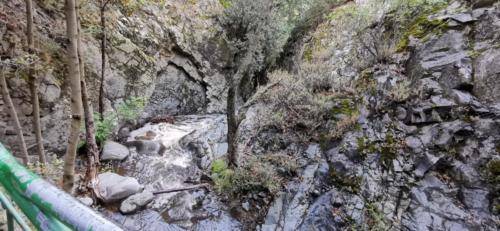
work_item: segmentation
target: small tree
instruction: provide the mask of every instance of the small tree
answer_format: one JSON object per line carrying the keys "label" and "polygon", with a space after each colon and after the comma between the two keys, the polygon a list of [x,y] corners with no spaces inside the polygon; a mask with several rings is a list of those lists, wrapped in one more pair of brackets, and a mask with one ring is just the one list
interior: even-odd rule
{"label": "small tree", "polygon": [[101,54],[101,74],[99,92],[99,112],[101,116],[100,120],[104,119],[102,118],[104,111],[104,82],[105,78],[106,62],[106,48],[107,44],[106,27],[106,19],[105,15],[108,5],[112,0],[100,0],[99,5],[100,12],[101,42],[101,48],[100,46]]}
{"label": "small tree", "polygon": [[[40,109],[38,95],[38,86],[37,79],[34,74],[34,67],[30,66],[28,70],[28,81],[31,94],[31,98],[33,110],[33,115],[32,113],[33,121],[33,130],[35,134],[37,147],[37,151],[39,158],[40,163],[46,164],[46,160],[41,129],[40,116]],[[33,11],[32,0],[26,0],[27,29],[26,33],[27,37],[28,45],[28,51],[31,55],[35,53],[34,48],[33,18]]]}
{"label": "small tree", "polygon": [[0,85],[4,102],[8,108],[10,115],[11,118],[14,125],[14,128],[17,134],[19,141],[20,150],[22,155],[21,157],[23,161],[23,162],[26,166],[29,162],[27,149],[23,134],[22,128],[18,118],[17,113],[9,93],[9,91],[5,76],[6,71],[7,73],[7,68],[8,64],[2,63],[1,67],[2,69],[0,75]]}
{"label": "small tree", "polygon": [[66,0],[66,22],[68,42],[67,50],[68,58],[68,78],[70,82],[71,94],[71,109],[72,113],[71,118],[72,119],[67,149],[65,159],[63,178],[63,189],[68,192],[72,191],[74,183],[75,163],[77,147],[82,119],[82,102],[80,78],[80,71],[78,53],[78,23],[76,11],[76,0]]}
{"label": "small tree", "polygon": [[264,0],[244,1],[246,0],[236,0],[231,2],[231,6],[227,8],[225,13],[221,20],[225,30],[225,40],[233,57],[229,62],[227,66],[228,71],[225,75],[228,92],[227,95],[227,112],[228,131],[227,135],[228,147],[228,162],[231,168],[237,166],[237,131],[242,118],[238,114],[237,103],[240,90],[249,90],[243,88],[253,88],[255,73],[260,72],[265,69],[265,67],[273,62],[279,49],[277,45],[280,35],[278,26],[276,20],[273,20],[275,15],[274,1]]}
{"label": "small tree", "polygon": [[[92,106],[88,95],[85,77],[84,52],[82,48],[81,41],[81,33],[80,22],[78,21],[78,34],[77,43],[79,66],[80,79],[82,100],[83,109],[85,118],[86,140],[87,162],[87,169],[85,179],[85,184],[90,190],[94,192],[98,170],[100,164],[99,157],[99,152],[96,141],[95,132],[94,118],[93,114],[94,114]],[[77,20],[79,20],[79,10],[77,6],[76,12]]]}

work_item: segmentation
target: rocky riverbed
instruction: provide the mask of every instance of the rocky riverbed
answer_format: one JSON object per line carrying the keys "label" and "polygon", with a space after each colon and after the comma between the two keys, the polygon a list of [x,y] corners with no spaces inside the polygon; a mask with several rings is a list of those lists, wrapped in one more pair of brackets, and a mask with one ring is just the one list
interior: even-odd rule
{"label": "rocky riverbed", "polygon": [[[147,124],[142,128],[130,132],[126,142],[122,145],[114,143],[107,145],[127,147],[126,150],[114,148],[131,154],[125,155],[117,155],[126,160],[119,163],[117,173],[132,179],[136,179],[141,186],[140,190],[128,186],[114,187],[118,190],[131,189],[133,194],[118,205],[120,212],[116,211],[102,210],[105,214],[128,230],[207,230],[234,230],[240,228],[240,223],[229,215],[226,207],[209,187],[164,194],[152,195],[152,192],[185,187],[203,183],[208,179],[207,175],[211,161],[224,155],[227,149],[225,141],[226,124],[224,115],[206,115],[204,116],[184,116],[176,117],[174,123]],[[116,184],[120,181],[110,181],[109,184]],[[136,184],[132,180],[125,185]],[[110,192],[110,195],[117,195],[119,192]],[[100,185],[102,189],[110,186]]]}

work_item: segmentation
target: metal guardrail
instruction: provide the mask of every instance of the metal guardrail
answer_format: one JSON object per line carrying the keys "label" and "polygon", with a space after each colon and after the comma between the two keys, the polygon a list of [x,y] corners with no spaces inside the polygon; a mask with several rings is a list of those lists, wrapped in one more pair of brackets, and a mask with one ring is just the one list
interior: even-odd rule
{"label": "metal guardrail", "polygon": [[1,191],[0,193],[0,202],[2,206],[6,211],[7,225],[7,230],[9,231],[13,231],[14,229],[14,219],[21,228],[25,231],[30,231],[31,229],[26,222],[22,219],[20,215],[9,200],[8,199]]}
{"label": "metal guardrail", "polygon": [[[4,147],[0,142],[0,184],[5,188],[6,192],[15,203],[31,222],[34,227],[39,230],[56,231],[62,230],[97,231],[117,231],[122,229],[113,223],[109,221],[90,208],[82,204],[70,195],[59,189],[28,170],[18,163],[14,157]],[[15,220],[23,230],[30,230],[29,226],[22,219],[15,209],[11,202],[1,193],[0,200],[7,212],[7,221],[9,230],[13,229],[13,221]]]}

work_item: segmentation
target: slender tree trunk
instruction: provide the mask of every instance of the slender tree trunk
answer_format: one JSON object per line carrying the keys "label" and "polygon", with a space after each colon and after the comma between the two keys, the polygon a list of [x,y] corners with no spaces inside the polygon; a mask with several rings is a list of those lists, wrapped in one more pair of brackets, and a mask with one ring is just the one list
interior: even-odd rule
{"label": "slender tree trunk", "polygon": [[101,32],[101,76],[100,80],[99,97],[99,112],[102,120],[103,116],[104,110],[104,84],[106,65],[106,52],[105,54],[106,46],[106,22],[105,13],[107,4],[109,0],[101,0],[100,7]]}
{"label": "slender tree trunk", "polygon": [[[39,162],[45,164],[46,160],[43,142],[41,127],[40,118],[40,109],[38,95],[38,85],[37,80],[34,74],[34,70],[32,66],[30,66],[28,72],[28,81],[31,94],[31,98],[33,110],[33,130],[35,134],[36,140],[37,151],[39,158]],[[34,49],[33,18],[33,11],[32,0],[26,0],[27,27],[27,31],[28,49],[31,54],[34,54]]]}
{"label": "slender tree trunk", "polygon": [[2,91],[3,99],[5,103],[9,110],[10,115],[15,127],[14,128],[18,136],[20,149],[21,149],[22,159],[24,164],[27,165],[29,162],[27,149],[25,141],[23,135],[22,128],[19,121],[16,111],[10,96],[7,84],[5,77],[5,71],[6,70],[2,69],[0,75],[0,83]]}
{"label": "slender tree trunk", "polygon": [[68,78],[70,82],[71,92],[71,104],[72,118],[67,150],[65,157],[63,180],[63,189],[68,192],[71,192],[74,184],[75,163],[77,146],[79,139],[79,135],[82,118],[82,101],[80,80],[80,76],[78,54],[78,23],[76,13],[76,0],[66,0],[66,17],[67,35],[69,43],[68,46],[68,72],[69,70]]}
{"label": "slender tree trunk", "polygon": [[228,150],[228,163],[231,168],[237,167],[237,138],[238,120],[236,112],[236,90],[235,79],[227,78],[228,89],[227,102],[227,122],[228,130],[227,134]]}
{"label": "slender tree trunk", "polygon": [[[79,64],[80,78],[82,98],[83,108],[85,117],[86,139],[87,156],[88,160],[86,175],[85,179],[86,183],[85,185],[92,191],[93,191],[96,181],[98,171],[99,161],[99,153],[95,138],[95,131],[93,113],[93,109],[88,96],[86,83],[85,76],[83,56],[83,51],[81,43],[81,34],[80,23],[78,23],[78,52]],[[79,16],[79,10],[77,7],[77,11],[76,15]]]}

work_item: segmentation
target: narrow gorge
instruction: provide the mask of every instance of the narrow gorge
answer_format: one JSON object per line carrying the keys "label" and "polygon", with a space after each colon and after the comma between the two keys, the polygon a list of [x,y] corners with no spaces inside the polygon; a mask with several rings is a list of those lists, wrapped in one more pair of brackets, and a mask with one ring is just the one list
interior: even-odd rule
{"label": "narrow gorge", "polygon": [[[102,61],[101,1],[78,0],[77,5],[81,59],[89,100],[93,106],[100,163],[95,185],[88,186],[88,145],[85,135],[87,130],[82,121],[75,167],[75,185],[69,194],[125,230],[257,230],[261,231],[328,230],[500,230],[500,2],[495,0],[163,0],[110,0],[104,14],[107,21],[106,31],[105,66]],[[64,157],[67,151],[72,115],[72,90],[69,78],[65,6],[64,1],[33,0],[36,58],[27,55],[25,0],[3,0],[0,4],[0,63],[22,130],[29,155],[29,169],[61,189]],[[7,100],[2,94],[0,98],[0,141],[22,163],[23,151]],[[33,128],[34,109],[29,76],[34,73],[37,77],[41,127],[47,164],[38,163],[36,133]],[[6,224],[6,218],[0,217],[1,230]],[[30,59],[37,63],[27,68]],[[104,65],[104,82],[100,80]]]}

